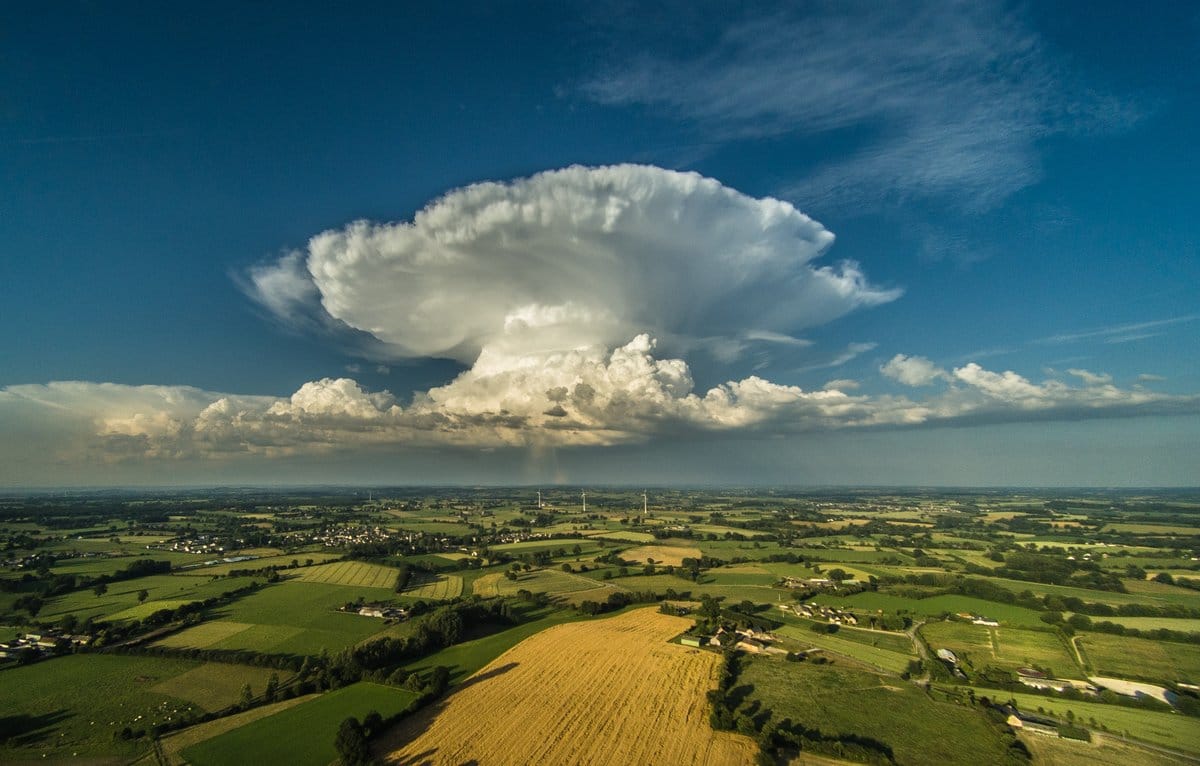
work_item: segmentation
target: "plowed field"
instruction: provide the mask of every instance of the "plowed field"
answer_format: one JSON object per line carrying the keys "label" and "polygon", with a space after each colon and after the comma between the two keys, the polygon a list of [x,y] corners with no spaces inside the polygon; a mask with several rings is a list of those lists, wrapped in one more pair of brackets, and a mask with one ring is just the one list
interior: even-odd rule
{"label": "plowed field", "polygon": [[506,652],[466,682],[446,700],[405,721],[381,742],[389,764],[575,764],[751,764],[757,748],[749,738],[710,729],[705,693],[714,686],[719,657],[715,654],[665,642],[692,624],[689,620],[662,614],[653,609],[641,609],[607,619],[555,626],[535,635]]}

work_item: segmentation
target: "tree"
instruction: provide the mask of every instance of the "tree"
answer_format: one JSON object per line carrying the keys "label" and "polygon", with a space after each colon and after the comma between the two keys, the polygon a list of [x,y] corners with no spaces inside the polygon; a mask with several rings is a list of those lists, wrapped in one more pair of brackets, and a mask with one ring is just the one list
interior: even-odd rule
{"label": "tree", "polygon": [[148,590],[143,589],[138,592],[137,596],[139,604],[144,603],[149,595]]}
{"label": "tree", "polygon": [[105,595],[108,591],[107,584],[103,583],[98,583],[93,589],[94,594],[98,597]]}
{"label": "tree", "polygon": [[240,704],[244,707],[249,707],[253,701],[253,693],[250,684],[247,683],[242,687],[240,699]]}
{"label": "tree", "polygon": [[269,701],[273,701],[277,698],[279,687],[279,679],[278,674],[272,673],[267,682],[264,692],[264,697]]}
{"label": "tree", "polygon": [[349,717],[340,724],[335,739],[335,747],[342,763],[346,766],[359,766],[370,762],[370,754],[367,742],[366,733],[358,720],[354,717]]}

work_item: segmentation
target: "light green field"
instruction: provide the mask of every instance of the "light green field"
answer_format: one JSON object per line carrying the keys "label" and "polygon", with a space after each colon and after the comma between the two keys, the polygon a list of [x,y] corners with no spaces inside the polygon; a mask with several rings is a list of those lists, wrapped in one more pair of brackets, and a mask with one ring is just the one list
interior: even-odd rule
{"label": "light green field", "polygon": [[1003,699],[1014,699],[1021,711],[1036,712],[1039,707],[1052,714],[1065,718],[1067,711],[1072,711],[1077,722],[1088,726],[1093,719],[1113,733],[1159,745],[1193,753],[1200,753],[1200,719],[1167,712],[1149,711],[1108,704],[1067,700],[1028,694],[1012,694],[1004,693]]}
{"label": "light green field", "polygon": [[541,569],[520,574],[516,581],[509,580],[502,572],[495,572],[484,575],[474,581],[473,592],[481,596],[505,596],[514,595],[520,590],[527,590],[533,593],[547,593],[554,596],[595,589],[603,586],[599,582],[580,575],[551,569]]}
{"label": "light green field", "polygon": [[1076,638],[1095,674],[1120,678],[1139,679],[1155,682],[1200,682],[1200,646],[1196,645],[1096,633],[1089,633]]}
{"label": "light green field", "polygon": [[[632,576],[612,580],[629,591],[652,591],[663,594],[669,588],[679,593],[690,592],[693,598],[697,598],[701,595],[710,595],[724,598],[733,603],[748,600],[758,603],[774,603],[788,597],[785,591],[765,585],[741,584],[723,584],[716,581],[706,573],[698,583],[673,575]],[[768,578],[773,582],[775,577]]]}
{"label": "light green field", "polygon": [[911,684],[863,670],[837,665],[816,665],[810,662],[793,663],[776,658],[750,657],[734,685],[751,687],[744,708],[749,716],[769,711],[772,722],[787,718],[828,735],[851,734],[875,740],[892,750],[895,763],[901,766],[932,764],[1003,764],[1006,744],[999,731],[988,723],[976,708],[936,701]]}
{"label": "light green field", "polygon": [[840,633],[834,634],[819,633],[796,624],[786,624],[774,632],[792,644],[791,648],[797,650],[805,650],[817,647],[849,657],[879,668],[896,673],[901,673],[907,668],[909,661],[915,658],[914,655],[901,653],[840,637]]}
{"label": "light green field", "polygon": [[1108,621],[1139,630],[1146,630],[1165,629],[1187,633],[1200,632],[1200,619],[1150,617],[1108,616],[1106,617],[1090,617],[1095,622]]}
{"label": "light green field", "polygon": [[1050,669],[1057,678],[1081,678],[1083,674],[1070,651],[1054,632],[1005,627],[995,628],[954,621],[933,621],[922,626],[919,631],[932,649],[946,648],[952,651],[962,660],[977,671],[991,665],[1011,670],[1021,667],[1037,666]]}
{"label": "light green field", "polygon": [[206,648],[231,637],[251,627],[251,624],[220,620],[211,620],[187,629],[173,633],[155,642],[154,645],[178,648]]}
{"label": "light green field", "polygon": [[[841,625],[835,634],[837,638],[847,640],[901,654],[914,655],[915,650],[912,642],[905,633],[891,632]],[[765,613],[770,619],[781,620],[786,624],[805,629],[811,629],[814,624],[826,625],[826,623],[776,611]]]}
{"label": "light green field", "polygon": [[427,599],[446,600],[460,596],[463,591],[463,577],[456,575],[436,575],[431,577],[422,578],[422,581],[410,585],[403,590],[402,595],[409,597]]}
{"label": "light green field", "polygon": [[[132,755],[145,746],[115,740],[113,735],[124,727],[147,730],[155,723],[224,708],[239,700],[242,684],[249,683],[261,689],[269,672],[258,668],[170,659],[99,654],[72,655],[23,667],[0,671],[0,708],[5,716],[29,716],[19,724],[20,732],[4,747],[0,747],[0,762],[41,760],[44,756],[61,759],[73,756]],[[215,683],[205,689],[180,678],[191,675],[191,680],[207,680]]]}
{"label": "light green field", "polygon": [[563,549],[569,553],[575,545],[579,545],[582,550],[593,551],[598,548],[596,540],[583,537],[575,538],[539,540],[530,540],[513,543],[504,543],[491,546],[491,550],[510,553],[515,555],[522,553],[531,553],[545,550],[552,551]]}
{"label": "light green field", "polygon": [[71,613],[81,621],[90,617],[105,618],[139,607],[138,594],[143,588],[149,592],[148,601],[161,602],[189,602],[207,599],[249,584],[253,578],[236,578],[213,580],[167,575],[156,575],[133,580],[123,581],[109,584],[107,594],[98,597],[89,589],[74,592],[49,600],[37,617],[41,621],[53,621]]}
{"label": "light green field", "polygon": [[304,553],[267,556],[247,561],[230,563],[223,563],[209,566],[190,568],[177,572],[177,574],[202,576],[225,575],[231,571],[240,570],[252,570],[273,566],[281,568],[285,574],[292,561],[296,561],[301,567],[309,559],[313,560],[314,565],[341,558],[342,554],[337,553],[309,552]]}
{"label": "light green field", "polygon": [[356,683],[266,717],[184,749],[182,755],[193,766],[222,766],[235,763],[288,764],[292,766],[326,766],[336,760],[338,755],[334,745],[337,728],[346,717],[354,716],[361,721],[372,710],[386,718],[404,710],[416,699],[417,695],[404,689],[368,683]]}
{"label": "light green field", "polygon": [[650,542],[655,539],[653,535],[648,533],[619,530],[610,531],[606,530],[597,530],[586,534],[587,537],[644,543]]}
{"label": "light green field", "polygon": [[300,582],[371,588],[392,588],[396,585],[397,571],[393,568],[357,561],[341,561],[298,569],[294,578]]}
{"label": "light green field", "polygon": [[[382,621],[336,610],[344,604],[363,596],[367,601],[385,600],[393,595],[391,589],[355,587],[309,582],[284,581],[264,588],[221,609],[216,614],[217,622],[248,626],[237,629],[231,626],[215,627],[207,622],[163,639],[173,646],[202,646],[215,649],[246,649],[269,653],[317,655],[324,648],[334,651],[355,644],[385,628]],[[225,637],[215,638],[223,630]]]}
{"label": "light green field", "polygon": [[1107,524],[1101,532],[1113,532],[1139,534],[1157,536],[1178,536],[1191,537],[1200,535],[1200,529],[1194,526],[1183,526],[1120,522]]}
{"label": "light green field", "polygon": [[825,594],[814,597],[815,602],[855,611],[866,611],[879,610],[925,616],[937,617],[943,614],[971,613],[999,621],[1003,624],[1027,627],[1044,627],[1038,612],[1027,608],[960,595],[942,595],[919,599],[914,599],[890,594],[869,591],[846,597]]}
{"label": "light green field", "polygon": [[254,695],[262,694],[272,673],[277,675],[281,683],[289,677],[290,673],[264,668],[209,662],[163,681],[150,689],[154,692],[190,701],[208,710],[218,710],[240,699],[243,686],[249,684]]}

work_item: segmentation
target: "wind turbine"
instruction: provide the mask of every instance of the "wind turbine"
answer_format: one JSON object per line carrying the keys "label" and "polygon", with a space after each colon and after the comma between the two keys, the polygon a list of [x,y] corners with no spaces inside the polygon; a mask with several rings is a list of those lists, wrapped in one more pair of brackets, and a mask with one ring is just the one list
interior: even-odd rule
{"label": "wind turbine", "polygon": [[585,515],[587,511],[586,500],[586,489],[582,493],[582,510]]}

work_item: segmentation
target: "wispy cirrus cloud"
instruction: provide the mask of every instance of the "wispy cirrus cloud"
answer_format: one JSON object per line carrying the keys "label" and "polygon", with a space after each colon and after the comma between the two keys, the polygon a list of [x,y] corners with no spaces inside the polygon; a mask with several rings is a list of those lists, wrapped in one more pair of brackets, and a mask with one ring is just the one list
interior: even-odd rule
{"label": "wispy cirrus cloud", "polygon": [[1109,344],[1119,344],[1162,335],[1166,328],[1200,319],[1200,313],[1163,319],[1113,325],[1079,331],[1059,333],[1034,340],[1033,344],[1044,345],[1055,345],[1091,341],[1097,341]]}
{"label": "wispy cirrus cloud", "polygon": [[767,136],[805,136],[848,131],[845,140],[857,148],[820,165],[788,186],[787,197],[822,206],[914,198],[937,198],[968,211],[986,210],[1039,179],[1042,172],[1036,143],[1046,136],[1068,132],[1120,129],[1138,120],[1138,107],[1083,84],[1061,64],[1016,9],[1003,2],[850,3],[814,3],[766,18],[735,20],[713,44],[674,57],[646,54],[624,57],[581,86],[582,93],[598,102],[615,105],[643,104],[691,122],[709,139],[725,142]]}

